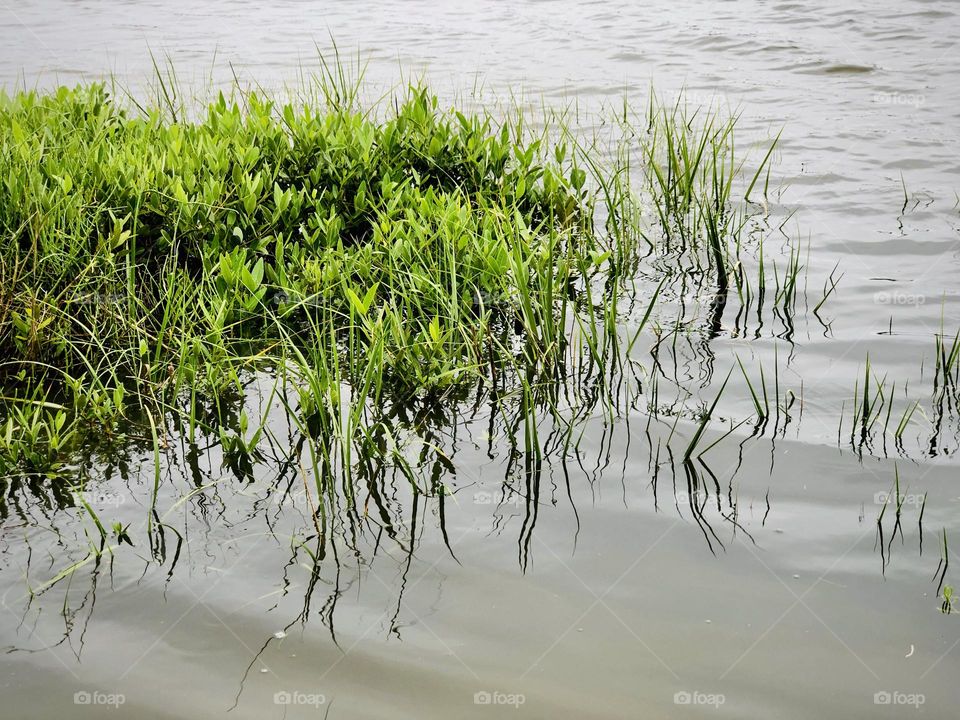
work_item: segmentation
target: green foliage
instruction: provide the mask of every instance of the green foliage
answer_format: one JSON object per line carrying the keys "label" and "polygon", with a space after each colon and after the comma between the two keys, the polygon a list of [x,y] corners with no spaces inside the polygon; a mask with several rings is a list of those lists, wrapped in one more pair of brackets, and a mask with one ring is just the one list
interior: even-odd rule
{"label": "green foliage", "polygon": [[[523,364],[546,367],[557,362],[563,352],[562,306],[574,296],[560,293],[596,271],[590,260],[600,254],[583,173],[564,153],[542,153],[542,138],[523,138],[509,125],[495,127],[491,117],[444,111],[422,87],[411,87],[383,119],[354,108],[355,93],[325,93],[326,107],[279,105],[252,92],[229,100],[221,94],[195,122],[158,108],[133,112],[114,101],[101,85],[0,97],[0,383],[9,399],[4,460],[9,466],[44,466],[43,459],[27,453],[45,438],[50,453],[64,448],[67,413],[109,429],[124,412],[124,396],[140,405],[175,409],[177,395],[188,389],[214,399],[238,386],[241,367],[283,364],[295,355],[312,370],[326,362],[323,391],[375,375],[374,391],[411,394],[474,381],[480,366],[515,363],[514,331],[526,338]],[[25,397],[66,408],[57,415],[26,415]]]}

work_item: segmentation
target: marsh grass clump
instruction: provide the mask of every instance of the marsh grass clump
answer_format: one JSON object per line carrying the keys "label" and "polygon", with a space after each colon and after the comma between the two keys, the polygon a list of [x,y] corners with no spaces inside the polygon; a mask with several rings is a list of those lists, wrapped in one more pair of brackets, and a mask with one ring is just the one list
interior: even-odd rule
{"label": "marsh grass clump", "polygon": [[920,452],[930,458],[956,455],[958,438],[960,431],[960,331],[952,336],[941,331],[935,334],[932,372],[920,369],[921,392],[929,394],[929,400],[925,400],[910,389],[910,381],[898,383],[876,372],[868,354],[860,379],[855,380],[849,419],[842,411],[838,428],[838,439],[843,437],[845,423],[850,422],[848,445],[861,455],[866,451],[889,455],[888,439],[893,439],[893,451],[900,456],[909,457],[917,452],[905,445],[905,436],[912,427],[916,429]]}
{"label": "marsh grass clump", "polygon": [[198,396],[215,403],[240,385],[244,371],[293,364],[309,369],[313,395],[339,393],[341,383],[356,383],[370,399],[441,391],[496,374],[553,372],[563,360],[573,301],[602,263],[602,240],[592,229],[592,200],[574,152],[562,143],[550,147],[508,122],[496,126],[490,116],[445,111],[423,87],[409,87],[388,111],[357,108],[354,93],[325,91],[316,103],[280,104],[252,92],[217,99],[194,121],[161,107],[132,110],[115,100],[101,84],[45,94],[30,92],[0,98],[0,381],[3,397],[0,470],[54,468],[62,454],[85,444],[90,428],[114,432],[117,418],[146,409],[155,414],[184,413],[196,423]]}
{"label": "marsh grass clump", "polygon": [[[747,254],[759,256],[757,318],[764,303],[763,246],[747,236],[757,208],[747,200],[768,167],[772,145],[753,174],[733,154],[734,117],[689,114],[654,101],[642,127],[611,122],[612,137],[569,126],[562,113],[531,123],[517,107],[497,117],[446,110],[424,87],[412,86],[368,108],[344,76],[330,70],[296,103],[238,90],[191,112],[163,78],[154,104],[120,103],[101,85],[0,97],[0,443],[0,480],[57,478],[74,494],[82,488],[80,468],[121,465],[125,448],[153,452],[155,467],[176,461],[202,487],[201,457],[242,480],[296,471],[311,493],[318,535],[328,536],[339,506],[357,525],[368,516],[357,490],[365,487],[375,505],[387,473],[441,504],[450,491],[441,478],[454,471],[447,424],[461,412],[505,440],[509,469],[534,491],[548,455],[572,456],[593,417],[609,425],[636,410],[645,389],[648,407],[658,408],[661,345],[676,356],[680,339],[690,339],[705,375],[694,384],[674,371],[681,410],[671,413],[668,445],[682,415],[693,422],[693,439],[677,453],[689,465],[746,422],[735,423],[717,441],[707,442],[708,424],[719,419],[725,384],[700,403],[715,367],[710,341],[720,333],[727,296],[742,298],[736,326],[751,308]],[[790,418],[775,359],[772,374],[740,372],[754,400],[756,435]],[[775,270],[771,307],[780,307],[786,334],[798,295],[799,253],[791,248],[786,272]],[[704,300],[709,318],[690,321],[668,304],[689,292]],[[654,325],[653,372],[640,363],[641,335]],[[105,543],[110,522],[96,522]]]}
{"label": "marsh grass clump", "polygon": [[[792,212],[776,226],[770,222],[770,204],[777,189],[770,189],[773,159],[779,145],[780,133],[753,152],[745,151],[736,134],[740,115],[711,106],[688,106],[682,93],[674,103],[663,103],[653,93],[645,115],[632,118],[625,107],[620,125],[637,149],[634,154],[645,217],[631,225],[640,228],[654,267],[667,281],[663,296],[675,298],[681,312],[677,323],[685,331],[702,335],[706,343],[730,329],[732,336],[758,340],[764,333],[792,342],[800,309],[808,305],[807,286],[808,264],[801,243],[784,230]],[[830,324],[820,313],[839,281],[832,275],[822,297],[814,300],[814,316],[827,332]],[[700,317],[685,317],[689,304]]]}

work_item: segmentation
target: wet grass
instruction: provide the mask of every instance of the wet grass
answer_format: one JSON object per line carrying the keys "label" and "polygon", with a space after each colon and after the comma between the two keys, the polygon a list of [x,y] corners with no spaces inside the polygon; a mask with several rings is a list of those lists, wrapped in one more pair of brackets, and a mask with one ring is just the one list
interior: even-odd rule
{"label": "wet grass", "polygon": [[[228,100],[221,95],[195,123],[185,121],[165,84],[166,107],[131,113],[99,86],[3,98],[0,122],[3,126],[0,271],[0,343],[5,410],[0,472],[53,473],[93,435],[108,439],[145,413],[178,415],[190,430],[222,420],[246,373],[269,367],[295,376],[302,390],[298,412],[312,426],[355,421],[360,396],[374,403],[421,394],[441,396],[492,377],[509,386],[562,372],[571,324],[587,327],[594,354],[600,343],[593,303],[583,301],[610,252],[594,229],[585,172],[562,144],[546,153],[540,138],[522,136],[522,118],[495,128],[491,118],[444,111],[422,87],[409,87],[383,119],[355,106],[355,93],[342,77],[330,76],[313,104],[280,106],[253,93]],[[337,411],[349,384],[354,412]]]}
{"label": "wet grass", "polygon": [[[641,126],[621,117],[622,136],[613,154],[568,127],[562,114],[535,125],[516,107],[503,118],[444,109],[423,86],[410,86],[371,106],[359,103],[361,75],[336,62],[286,104],[238,88],[196,112],[184,101],[173,72],[158,70],[155,102],[118,101],[103,85],[2,97],[0,288],[1,477],[74,477],[77,457],[183,432],[194,443],[199,433],[216,436],[235,475],[249,476],[267,420],[252,428],[243,404],[246,385],[264,373],[275,380],[274,397],[308,436],[321,439],[318,462],[326,472],[351,473],[358,456],[375,446],[370,413],[411,403],[458,403],[485,393],[507,402],[566,423],[565,450],[576,441],[574,426],[599,407],[611,421],[646,373],[633,357],[637,339],[658,316],[672,278],[710,299],[709,336],[717,334],[732,276],[743,293],[742,235],[751,215],[746,198],[758,188],[777,141],[750,176],[733,156],[735,119],[652,102]],[[680,257],[688,264],[660,279],[639,320],[624,322],[638,306],[638,277]],[[791,317],[799,266],[793,251],[772,305]],[[645,197],[634,191],[632,167],[639,162],[647,182]],[[643,217],[647,202],[657,209],[654,226]],[[692,327],[682,320],[673,327],[674,339]],[[747,188],[738,201],[734,184]]]}
{"label": "wet grass", "polygon": [[[860,376],[854,383],[853,394],[841,413],[838,429],[838,439],[848,445],[860,455],[874,453],[888,456],[892,453],[904,457],[919,455],[930,457],[947,456],[956,453],[956,440],[960,432],[960,367],[960,335],[949,336],[941,332],[934,335],[933,370],[921,372],[919,392],[907,382],[898,382],[876,372],[870,357],[866,357]],[[917,448],[907,447],[905,442],[910,432],[916,433]]]}
{"label": "wet grass", "polygon": [[[803,246],[767,217],[771,166],[779,137],[762,145],[753,167],[734,142],[737,117],[653,100],[639,118],[624,110],[601,132],[575,127],[563,111],[533,117],[518,105],[496,115],[447,109],[421,85],[405,87],[375,103],[361,103],[360,78],[333,64],[288,102],[236,88],[199,109],[183,99],[173,76],[158,72],[158,93],[152,104],[117,99],[101,84],[0,99],[0,382],[0,515],[26,490],[89,517],[88,554],[59,575],[144,538],[154,561],[176,565],[184,540],[169,514],[229,477],[250,485],[265,482],[281,499],[300,492],[313,533],[295,546],[317,563],[341,541],[355,554],[365,530],[410,549],[398,496],[416,509],[428,500],[452,555],[444,517],[456,499],[458,432],[485,424],[487,458],[503,460],[502,501],[522,504],[521,565],[527,567],[542,487],[556,470],[570,493],[568,461],[595,480],[606,470],[616,427],[643,412],[654,474],[666,463],[693,500],[689,506],[711,549],[721,540],[706,519],[704,497],[716,499],[718,514],[739,533],[732,479],[721,510],[721,482],[704,457],[739,430],[750,438],[783,436],[804,396],[786,386],[799,318],[811,306],[819,326],[840,278],[833,273],[808,305]],[[145,528],[133,528],[99,512],[84,495],[103,476],[128,473],[137,466],[148,493]],[[862,440],[890,421],[890,390],[868,370],[856,394],[854,425]],[[956,386],[956,352],[944,348],[940,387]],[[587,472],[582,439],[600,436],[595,468]],[[175,474],[191,484],[175,501],[164,495]],[[772,341],[772,358],[748,343]],[[729,358],[717,355],[719,337],[730,344]],[[743,399],[736,418],[726,408]]]}

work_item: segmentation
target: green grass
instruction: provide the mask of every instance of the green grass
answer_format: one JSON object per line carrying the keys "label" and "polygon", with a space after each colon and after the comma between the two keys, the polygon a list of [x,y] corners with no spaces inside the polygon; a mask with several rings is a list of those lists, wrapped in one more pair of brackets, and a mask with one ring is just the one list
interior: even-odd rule
{"label": "green grass", "polygon": [[[151,558],[176,563],[183,537],[167,520],[173,510],[230,476],[246,481],[272,477],[302,485],[320,547],[338,532],[351,535],[370,522],[393,538],[400,523],[382,489],[406,484],[414,498],[429,498],[447,542],[444,515],[461,424],[487,424],[487,456],[505,455],[505,486],[527,503],[521,554],[529,553],[541,482],[556,456],[582,464],[580,441],[602,426],[600,444],[609,443],[617,424],[646,407],[646,439],[698,488],[711,450],[745,426],[751,437],[784,437],[797,396],[781,384],[793,358],[795,318],[805,304],[807,259],[787,234],[765,222],[770,170],[778,139],[762,146],[759,166],[748,168],[733,139],[737,116],[652,102],[635,125],[623,114],[593,138],[561,112],[531,119],[518,106],[498,116],[447,109],[421,85],[409,86],[375,104],[362,105],[360,86],[338,66],[329,66],[294,102],[236,89],[201,107],[184,100],[173,76],[158,72],[158,93],[152,104],[117,99],[101,84],[0,98],[0,518],[21,487],[73,506],[90,521],[88,556],[51,581],[124,544],[144,544],[137,530],[95,511],[83,493],[132,457],[150,489],[145,531]],[[849,444],[860,452],[892,434],[901,450],[903,435],[926,410],[917,401],[893,408],[898,385],[875,373],[869,359],[854,388]],[[931,408],[933,449],[956,420],[960,339],[938,338]],[[186,491],[163,513],[171,473],[190,474]],[[812,313],[828,329],[820,314],[840,279],[832,272]],[[761,337],[776,338],[771,353],[751,348],[745,363],[740,352]]]}
{"label": "green grass", "polygon": [[[491,117],[441,109],[436,98],[417,85],[373,109],[360,109],[348,80],[331,72],[310,102],[280,105],[255,93],[222,94],[194,121],[188,121],[173,89],[164,84],[161,106],[130,110],[99,85],[0,97],[0,346],[4,431],[0,437],[0,472],[54,472],[92,438],[125,441],[124,430],[148,414],[179,417],[193,437],[198,423],[216,427],[242,392],[244,374],[263,370],[294,379],[300,391],[296,410],[308,423],[357,426],[359,407],[426,394],[454,396],[473,384],[493,381],[520,389],[563,374],[571,329],[587,329],[588,349],[598,359],[614,318],[597,314],[608,292],[618,292],[607,262],[613,240],[592,228],[594,201],[574,143],[551,144],[522,130],[522,118],[497,125]],[[227,433],[221,440],[244,456],[257,442],[256,431],[249,440]]]}
{"label": "green grass", "polygon": [[[921,371],[921,389],[926,389],[930,396],[927,402],[911,394],[909,382],[898,383],[876,373],[868,354],[860,377],[854,383],[853,396],[849,403],[851,409],[848,445],[860,455],[865,451],[889,455],[887,440],[892,437],[896,454],[909,458],[911,450],[904,445],[905,436],[912,427],[916,430],[920,453],[929,457],[948,456],[955,452],[956,440],[960,433],[958,422],[960,367],[960,332],[951,336],[941,332],[934,335],[934,355],[933,370],[928,383],[923,382],[924,378]],[[845,423],[848,419],[841,409],[838,438],[842,437]]]}
{"label": "green grass", "polygon": [[[159,468],[160,445],[180,438],[194,455],[215,448],[225,468],[238,478],[253,478],[268,445],[299,467],[323,533],[328,510],[342,500],[357,514],[356,484],[375,482],[379,464],[389,465],[421,493],[442,499],[446,489],[416,472],[428,459],[449,464],[438,436],[446,408],[484,405],[503,424],[512,452],[538,465],[546,453],[575,453],[592,416],[609,424],[635,410],[644,385],[646,406],[659,416],[660,377],[678,385],[680,410],[666,413],[691,420],[693,437],[680,454],[688,463],[713,447],[704,436],[719,407],[726,383],[705,403],[696,396],[711,383],[714,353],[708,345],[720,332],[728,296],[742,301],[733,336],[746,337],[746,314],[771,310],[789,341],[799,290],[800,252],[789,244],[781,267],[753,234],[760,193],[766,198],[775,139],[754,169],[733,151],[736,116],[652,102],[634,126],[625,111],[611,127],[614,136],[587,136],[560,112],[531,120],[518,106],[498,116],[446,108],[422,86],[412,85],[373,104],[361,104],[360,79],[331,64],[291,102],[237,89],[201,107],[185,101],[172,73],[160,73],[153,103],[117,99],[101,84],[0,98],[0,483],[17,485],[25,478],[61,478],[75,488],[79,464],[133,447],[151,451]],[[758,429],[781,411],[777,357],[771,377],[740,373],[751,391]],[[681,339],[708,360],[699,389],[660,368],[661,345],[675,355]],[[687,292],[703,299],[706,317],[687,318],[672,305]],[[296,430],[295,442],[275,437],[269,421],[278,410]],[[638,360],[652,327],[652,371]],[[265,413],[248,406],[255,385]],[[417,435],[424,451],[413,454],[409,436]]]}

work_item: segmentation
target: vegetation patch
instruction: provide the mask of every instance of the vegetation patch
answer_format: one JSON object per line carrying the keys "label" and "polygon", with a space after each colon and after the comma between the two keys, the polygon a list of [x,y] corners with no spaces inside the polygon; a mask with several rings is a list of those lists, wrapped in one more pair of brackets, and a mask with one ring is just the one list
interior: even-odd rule
{"label": "vegetation patch", "polygon": [[443,110],[425,88],[411,87],[384,114],[358,108],[356,91],[331,79],[322,102],[280,105],[251,92],[215,100],[197,120],[186,120],[173,107],[130,110],[99,85],[0,99],[0,381],[4,397],[0,473],[53,471],[80,445],[118,433],[146,413],[203,422],[203,405],[213,408],[211,423],[222,413],[221,401],[240,390],[244,371],[297,367],[300,415],[319,423],[348,384],[372,404],[416,395],[453,393],[476,382],[554,374],[563,362],[573,313],[580,312],[586,285],[608,268],[609,248],[593,227],[593,199],[571,143],[528,137],[521,115],[497,126],[490,117]]}

